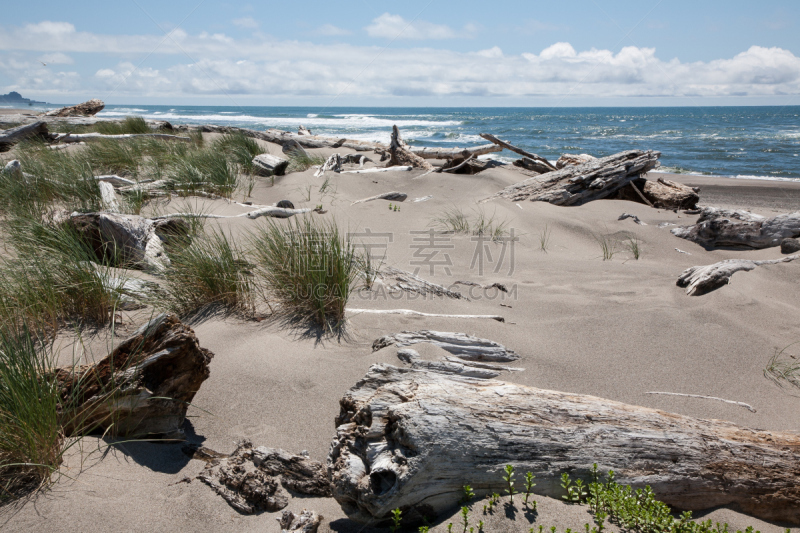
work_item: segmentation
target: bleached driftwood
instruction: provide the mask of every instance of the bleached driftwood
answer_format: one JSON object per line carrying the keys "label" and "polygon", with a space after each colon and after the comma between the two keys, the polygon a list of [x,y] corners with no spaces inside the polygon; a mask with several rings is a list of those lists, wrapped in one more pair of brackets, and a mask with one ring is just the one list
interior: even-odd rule
{"label": "bleached driftwood", "polygon": [[392,345],[403,347],[419,343],[431,343],[464,360],[484,362],[509,362],[517,360],[521,357],[515,352],[496,342],[461,333],[423,330],[419,331],[406,331],[390,335],[386,335],[375,340],[372,345],[372,350],[376,351]]}
{"label": "bleached driftwood", "polygon": [[335,172],[340,172],[342,169],[342,164],[343,164],[341,155],[338,153],[334,153],[320,166],[314,174],[314,177],[319,177],[323,175],[325,171],[329,170]]}
{"label": "bleached driftwood", "polygon": [[595,157],[588,154],[564,154],[556,161],[555,165],[556,169],[561,169],[567,166],[572,166],[582,164],[596,159]]}
{"label": "bleached driftwood", "polygon": [[282,533],[291,533],[295,532],[302,533],[317,533],[323,517],[312,511],[304,509],[299,516],[288,510],[284,510],[281,517],[276,518],[279,522]]}
{"label": "bleached driftwood", "polygon": [[298,130],[297,134],[303,136],[309,136],[313,135],[313,133],[302,125],[300,125],[298,129]]}
{"label": "bleached driftwood", "polygon": [[289,164],[289,160],[284,158],[265,153],[255,156],[252,161],[252,164],[257,174],[264,176],[269,176],[276,175],[280,176],[284,175]]}
{"label": "bleached driftwood", "polygon": [[161,272],[171,264],[164,250],[162,240],[157,233],[157,226],[153,220],[136,215],[129,215],[101,212],[95,213],[73,213],[64,221],[79,232],[94,249],[97,255],[108,260],[118,261],[126,265],[157,273]]}
{"label": "bleached driftwood", "polygon": [[20,161],[15,159],[8,162],[5,165],[2,172],[5,174],[10,174],[21,173],[21,165]]}
{"label": "bleached driftwood", "polygon": [[711,207],[704,207],[695,225],[678,227],[671,230],[672,234],[694,242],[708,249],[721,247],[747,249],[760,249],[778,246],[784,238],[800,237],[800,211],[768,218],[741,210],[730,210]]}
{"label": "bleached driftwood", "polygon": [[427,313],[405,309],[390,309],[386,310],[372,309],[360,309],[348,308],[346,311],[353,314],[396,314],[410,316],[433,318],[475,319],[489,319],[501,322],[505,322],[504,317],[497,315],[463,315],[447,314]]}
{"label": "bleached driftwood", "polygon": [[[384,172],[405,171],[409,171],[413,170],[413,166],[391,166],[393,167],[377,168],[370,168],[359,170],[355,170],[341,171],[340,174],[353,174],[376,173]],[[433,169],[430,171],[428,172],[433,172]]]}
{"label": "bleached driftwood", "polygon": [[291,155],[294,153],[306,158],[310,157],[307,151],[295,140],[289,139],[282,144],[282,152],[287,155]]}
{"label": "bleached driftwood", "polygon": [[311,208],[300,208],[296,209],[273,207],[266,207],[246,213],[238,216],[244,216],[251,219],[255,219],[263,216],[267,216],[277,218],[288,218],[298,214],[308,213],[314,210]]}
{"label": "bleached driftwood", "polygon": [[664,395],[704,399],[718,401],[743,407],[754,413],[758,411],[747,403],[729,400],[717,397],[702,395],[681,393],[667,392],[647,392],[644,394],[655,395]]}
{"label": "bleached driftwood", "polygon": [[350,205],[353,205],[381,199],[385,200],[402,202],[407,199],[407,195],[408,194],[396,191],[384,193],[381,194],[355,201]]}
{"label": "bleached driftwood", "polygon": [[53,371],[63,400],[58,410],[66,436],[74,436],[89,433],[105,433],[116,436],[184,439],[183,425],[187,409],[201,385],[210,375],[209,364],[214,355],[208,350],[201,348],[194,332],[174,315],[163,314],[153,319],[117,346],[107,357],[92,365],[58,368]]}
{"label": "bleached driftwood", "polygon": [[540,162],[551,171],[557,170],[555,166],[544,158],[536,154],[528,152],[524,150],[512,145],[505,141],[503,141],[493,135],[485,133],[481,133],[480,136],[485,139],[503,148],[507,149],[531,160]]}
{"label": "bleached driftwood", "polygon": [[233,454],[211,459],[198,477],[212,488],[233,507],[243,513],[249,514],[260,511],[274,512],[282,509],[288,505],[289,495],[280,487],[303,494],[324,497],[330,496],[331,492],[324,465],[303,455],[295,455],[280,449],[254,446],[249,440],[239,442]]}
{"label": "bleached driftwood", "polygon": [[14,145],[27,138],[37,136],[41,138],[47,138],[48,134],[47,124],[40,120],[35,122],[0,131],[0,152],[7,151]]}
{"label": "bleached driftwood", "polygon": [[391,141],[389,146],[390,160],[387,166],[409,166],[426,170],[432,170],[433,166],[421,157],[410,152],[402,141],[399,130],[395,124],[392,129]]}
{"label": "bleached driftwood", "polygon": [[94,179],[100,182],[105,182],[109,183],[114,187],[120,187],[133,186],[138,185],[136,181],[125,178],[115,175],[101,175],[99,176],[94,176]]}
{"label": "bleached driftwood", "polygon": [[[423,295],[428,295],[428,294],[456,299],[462,299],[463,297],[460,293],[452,291],[441,285],[430,282],[412,273],[392,267],[387,267],[378,273],[383,283],[391,290],[417,293]],[[388,279],[394,282],[387,282]]]}
{"label": "bleached driftwood", "polygon": [[656,167],[661,152],[651,151],[631,150],[575,166],[570,166],[528,179],[508,187],[484,201],[500,197],[516,201],[526,200],[537,201],[546,201],[552,204],[565,206],[578,205],[591,201],[608,197],[640,175]]}
{"label": "bleached driftwood", "polygon": [[93,99],[74,106],[69,106],[54,110],[44,113],[44,116],[55,117],[94,116],[95,115],[104,108],[104,102],[98,99]]}
{"label": "bleached driftwood", "polygon": [[548,165],[540,161],[531,159],[526,157],[513,161],[513,165],[517,167],[524,168],[540,174],[546,173],[552,171],[552,168]]}
{"label": "bleached driftwood", "polygon": [[640,220],[638,216],[632,214],[626,213],[622,213],[618,218],[618,220],[624,220],[629,218],[633,220],[636,224],[641,225],[647,225],[647,224]]}
{"label": "bleached driftwood", "polygon": [[96,141],[103,140],[122,140],[142,138],[150,138],[164,140],[174,140],[186,142],[191,142],[191,138],[189,137],[157,133],[135,134],[117,134],[109,135],[94,132],[96,133],[72,134],[74,133],[58,133],[50,135],[53,141],[63,143],[75,143]]}
{"label": "bleached driftwood", "polygon": [[[694,188],[663,178],[659,178],[655,181],[649,180],[643,180],[642,189],[641,193],[644,197],[647,203],[657,208],[670,209],[680,209],[689,210],[695,208],[699,199],[699,188]],[[638,183],[632,183],[631,186],[635,188],[636,192],[640,192],[638,187]]]}
{"label": "bleached driftwood", "polygon": [[112,184],[105,181],[99,181],[98,185],[100,192],[100,199],[103,210],[110,213],[119,213],[119,206],[115,192]]}
{"label": "bleached driftwood", "polygon": [[752,430],[719,420],[703,420],[589,396],[538,389],[499,381],[477,379],[377,364],[341,399],[336,438],[332,442],[328,463],[334,497],[350,518],[363,524],[387,518],[393,509],[403,509],[404,524],[451,512],[463,496],[463,486],[469,484],[477,495],[503,491],[507,485],[502,478],[505,465],[513,464],[519,481],[526,471],[536,475],[533,493],[560,499],[564,492],[559,479],[564,472],[588,482],[594,462],[602,475],[614,469],[617,482],[641,488],[649,484],[658,499],[680,510],[701,510],[730,504],[763,520],[800,523],[800,487],[797,464],[800,460],[800,434]]}
{"label": "bleached driftwood", "polygon": [[443,148],[421,147],[411,147],[410,150],[414,154],[426,159],[451,159],[463,157],[476,156],[502,151],[504,147],[494,144],[484,145],[466,148]]}
{"label": "bleached driftwood", "polygon": [[729,283],[733,274],[740,271],[750,271],[759,266],[789,262],[798,259],[800,255],[794,255],[775,260],[755,260],[731,259],[708,265],[690,267],[681,274],[676,283],[679,287],[686,287],[686,295],[702,295],[719,288]]}
{"label": "bleached driftwood", "polygon": [[452,166],[445,165],[436,170],[440,172],[457,173],[461,169],[468,165],[474,159],[475,155],[473,154],[466,157],[460,159],[458,163]]}
{"label": "bleached driftwood", "polygon": [[409,348],[398,349],[397,355],[400,360],[408,364],[414,369],[423,370],[440,373],[457,375],[465,377],[472,377],[482,379],[490,379],[500,376],[500,371],[492,369],[477,368],[472,366],[466,361],[461,362],[445,361],[428,361],[421,358],[418,352]]}

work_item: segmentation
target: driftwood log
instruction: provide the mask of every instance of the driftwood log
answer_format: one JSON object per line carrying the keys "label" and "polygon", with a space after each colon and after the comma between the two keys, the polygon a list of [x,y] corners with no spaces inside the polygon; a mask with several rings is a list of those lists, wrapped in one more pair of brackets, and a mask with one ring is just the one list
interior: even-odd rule
{"label": "driftwood log", "polygon": [[504,147],[494,144],[487,144],[474,147],[464,148],[445,148],[423,147],[413,147],[409,149],[415,154],[426,159],[450,159],[473,156],[477,156],[502,151]]}
{"label": "driftwood log", "polygon": [[289,164],[289,160],[284,158],[265,153],[255,156],[252,160],[252,164],[257,174],[263,176],[270,176],[274,175],[281,176],[285,174]]}
{"label": "driftwood log", "polygon": [[781,253],[787,254],[791,254],[796,252],[800,252],[800,239],[792,238],[786,238],[781,241]]}
{"label": "driftwood log", "polygon": [[463,496],[463,485],[470,484],[478,495],[504,491],[503,468],[512,463],[519,479],[526,471],[536,475],[534,493],[559,498],[565,493],[560,485],[561,472],[588,481],[593,462],[603,474],[614,469],[618,482],[640,488],[649,485],[659,499],[678,509],[697,510],[732,504],[744,512],[766,520],[800,523],[800,435],[749,429],[718,420],[704,420],[587,396],[538,389],[497,381],[476,379],[378,364],[340,400],[340,414],[336,417],[337,435],[331,445],[328,461],[334,496],[350,519],[365,523],[387,518],[393,509],[400,508],[408,522],[451,512]]}
{"label": "driftwood log", "polygon": [[315,512],[304,509],[299,516],[288,510],[284,510],[281,516],[277,519],[281,528],[282,533],[290,533],[294,532],[305,533],[317,533],[319,527],[323,518]]}
{"label": "driftwood log", "polygon": [[800,211],[768,218],[742,210],[730,210],[711,207],[704,207],[695,225],[674,228],[670,231],[674,235],[692,241],[708,249],[717,248],[760,249],[779,246],[784,238],[794,238],[800,236]]}
{"label": "driftwood log", "polygon": [[578,205],[591,201],[608,197],[640,175],[656,167],[661,153],[656,151],[631,150],[585,163],[549,172],[540,176],[536,176],[510,186],[484,201],[494,198],[501,197],[516,201],[526,200],[537,201],[546,201],[552,204],[565,206]]}
{"label": "driftwood log", "polygon": [[23,125],[12,128],[6,130],[0,131],[0,152],[8,151],[14,145],[27,138],[37,136],[43,139],[48,139],[48,131],[47,124],[43,121],[37,121],[30,124]]}
{"label": "driftwood log", "polygon": [[667,209],[676,209],[688,210],[695,209],[699,198],[699,188],[694,188],[660,177],[656,181],[639,178],[631,182],[628,187],[621,188],[616,198],[646,204],[652,207]]}
{"label": "driftwood log", "polygon": [[94,249],[98,259],[104,259],[115,264],[125,265],[157,273],[161,272],[171,264],[164,250],[162,237],[164,224],[136,215],[128,215],[104,212],[96,213],[73,213],[63,222],[76,230]]}
{"label": "driftwood log", "polygon": [[79,143],[92,141],[113,140],[124,140],[142,138],[148,138],[164,140],[172,140],[186,142],[192,142],[190,137],[158,133],[134,134],[103,134],[94,132],[94,133],[75,134],[71,133],[63,133],[51,134],[50,137],[54,142],[65,143]]}
{"label": "driftwood log", "polygon": [[76,367],[58,368],[54,370],[62,400],[59,410],[65,433],[72,436],[90,433],[104,433],[116,436],[181,439],[185,436],[182,428],[188,407],[202,384],[209,376],[209,364],[214,354],[200,346],[194,332],[174,315],[164,314],[153,319],[116,347],[111,354],[95,364]]}
{"label": "driftwood log", "polygon": [[320,462],[311,460],[307,455],[295,455],[280,449],[261,447],[254,447],[250,441],[246,440],[239,443],[234,453],[229,456],[212,452],[212,458],[198,477],[213,489],[238,511],[248,514],[265,511],[275,512],[286,507],[289,501],[289,496],[281,487],[300,494],[323,497],[330,497],[331,489],[325,466]]}
{"label": "driftwood log", "polygon": [[[464,297],[461,294],[453,291],[441,285],[430,282],[412,273],[393,267],[386,267],[378,272],[376,283],[380,283],[381,287],[386,287],[391,292],[406,292],[419,294],[425,296],[429,295],[447,297],[455,299],[460,299]],[[381,292],[379,287],[376,292]]]}
{"label": "driftwood log", "polygon": [[540,161],[531,159],[527,157],[523,157],[523,158],[515,160],[513,163],[514,166],[526,169],[541,174],[549,172],[553,170],[550,166],[545,164]]}
{"label": "driftwood log", "polygon": [[57,117],[93,116],[104,109],[104,102],[98,99],[93,99],[74,106],[70,106],[44,113],[44,116]]}
{"label": "driftwood log", "polygon": [[750,271],[759,266],[790,262],[800,258],[800,255],[794,255],[775,260],[755,260],[731,259],[708,265],[691,267],[685,270],[678,279],[676,284],[680,287],[685,287],[687,295],[703,295],[730,283],[733,274],[740,271]]}
{"label": "driftwood log", "polygon": [[518,154],[533,161],[537,161],[547,168],[551,171],[557,170],[555,166],[544,158],[536,154],[528,152],[499,139],[491,134],[482,133],[480,136],[485,139],[502,147]]}
{"label": "driftwood log", "polygon": [[419,343],[431,343],[441,348],[463,360],[477,362],[511,362],[521,358],[517,353],[496,342],[461,333],[421,330],[423,331],[406,331],[381,337],[373,342],[372,350],[376,351],[389,346],[404,347]]}
{"label": "driftwood log", "polygon": [[381,199],[386,200],[400,202],[404,202],[407,198],[407,194],[397,191],[393,191],[384,193],[370,197],[361,199],[353,202],[351,205],[368,202]]}
{"label": "driftwood log", "polygon": [[564,154],[557,160],[555,165],[557,169],[561,169],[567,166],[573,166],[589,162],[596,159],[595,157],[588,154]]}
{"label": "driftwood log", "polygon": [[402,141],[399,130],[395,124],[392,129],[391,142],[389,148],[390,156],[390,160],[386,167],[395,166],[409,166],[426,170],[432,170],[433,166],[421,157],[410,152]]}

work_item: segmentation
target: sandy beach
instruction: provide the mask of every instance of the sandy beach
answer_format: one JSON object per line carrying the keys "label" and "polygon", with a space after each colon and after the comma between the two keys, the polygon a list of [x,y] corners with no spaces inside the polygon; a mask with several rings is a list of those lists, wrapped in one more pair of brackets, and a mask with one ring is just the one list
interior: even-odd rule
{"label": "sandy beach", "polygon": [[[466,333],[499,342],[522,355],[513,365],[525,371],[502,374],[501,380],[545,389],[590,395],[694,417],[727,420],[747,427],[792,432],[800,425],[797,396],[764,378],[763,369],[775,351],[800,340],[800,294],[797,283],[800,262],[772,265],[734,275],[731,284],[704,296],[690,297],[674,283],[685,268],[730,259],[779,259],[779,248],[747,251],[709,250],[669,233],[674,225],[692,225],[697,216],[620,200],[595,201],[579,207],[561,207],[542,202],[498,200],[476,203],[528,177],[509,165],[472,175],[424,174],[420,171],[330,175],[332,185],[323,192],[313,169],[259,181],[247,201],[266,206],[287,198],[297,207],[323,206],[326,214],[358,239],[378,233],[387,264],[448,287],[461,280],[507,286],[509,293],[460,286],[468,300],[362,290],[353,295],[348,308],[407,309],[431,313],[503,315],[505,321],[352,314],[343,336],[318,336],[313,330],[267,319],[262,322],[214,315],[190,322],[202,346],[214,352],[210,376],[197,393],[187,419],[188,442],[229,454],[240,439],[297,453],[306,449],[313,460],[326,461],[342,396],[377,362],[401,366],[394,346],[372,352],[372,341],[386,334],[422,329]],[[71,450],[61,477],[52,489],[4,510],[0,522],[7,531],[278,531],[277,514],[240,515],[196,477],[206,464],[182,453],[183,443],[113,442],[92,437]],[[766,216],[800,210],[800,183],[650,173],[649,179],[665,177],[700,189],[700,205],[749,209]],[[440,265],[421,262],[417,247],[439,214],[452,207],[502,220],[519,240],[508,245],[481,241],[469,235],[445,235],[439,243]],[[351,522],[333,499],[294,496],[289,510],[313,509],[325,517],[320,532],[386,531]],[[576,530],[593,521],[586,508],[540,497],[536,524]],[[739,530],[751,525],[764,533],[784,531],[785,527],[724,508],[694,514]],[[478,505],[475,520],[484,519],[488,531],[527,532],[532,525],[522,514],[512,521],[502,514],[482,516]],[[604,234],[621,241],[634,236],[642,243],[638,261],[621,244],[612,259],[604,261],[597,238]],[[232,219],[209,220],[207,228],[219,227],[239,239],[264,220]],[[237,215],[250,208],[226,200],[190,199],[206,213]],[[88,356],[101,357],[112,340],[107,329],[84,337]],[[408,194],[399,211],[390,210],[384,199],[352,205],[354,201],[391,190]],[[117,336],[132,332],[153,310],[124,313]],[[711,396],[750,404],[756,412],[727,402],[649,393],[666,392]],[[416,345],[423,358],[436,361],[446,353],[433,345]],[[443,517],[430,531],[442,532],[459,519],[454,508],[452,517]],[[161,212],[179,212],[188,200],[173,199]],[[551,232],[546,252],[539,248],[542,231]],[[617,218],[623,213],[635,214],[645,225]],[[311,152],[323,156],[352,150],[315,149]],[[259,141],[272,154],[281,154],[280,146]]]}

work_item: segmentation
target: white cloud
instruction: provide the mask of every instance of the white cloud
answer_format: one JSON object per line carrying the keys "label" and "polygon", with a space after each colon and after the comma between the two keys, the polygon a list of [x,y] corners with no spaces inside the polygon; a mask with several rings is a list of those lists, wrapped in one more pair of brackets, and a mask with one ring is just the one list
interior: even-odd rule
{"label": "white cloud", "polygon": [[[499,47],[471,52],[457,52],[444,49],[392,48],[381,51],[380,61],[374,61],[378,52],[375,47],[277,40],[257,34],[242,39],[210,33],[191,34],[178,29],[170,35],[180,46],[160,35],[106,35],[77,31],[70,23],[44,22],[21,28],[0,28],[0,77],[12,81],[4,90],[19,88],[96,94],[113,89],[118,97],[158,96],[163,98],[193,95],[245,94],[280,97],[332,97],[338,94],[351,97],[393,97],[412,96],[547,97],[560,98],[566,95],[591,97],[712,96],[750,95],[755,96],[800,95],[800,59],[787,49],[754,46],[731,58],[689,63],[658,58],[655,48],[625,47],[618,51],[595,49],[579,51],[567,42],[558,42],[537,53],[505,55]],[[453,35],[448,27],[423,30],[415,23],[413,35]],[[86,52],[99,54],[89,71],[78,54]],[[156,48],[152,58],[137,70],[133,65]],[[43,68],[37,59],[47,57],[54,59],[52,67]],[[183,51],[199,62],[192,66]],[[357,83],[351,81],[354,72],[360,73]]]}
{"label": "white cloud", "polygon": [[[435,24],[425,21],[408,21],[401,16],[385,13],[371,21],[370,25],[365,28],[369,36],[387,39],[430,40],[452,39],[461,36],[458,32],[446,25]],[[472,25],[465,27],[464,34],[474,32],[476,28]]]}
{"label": "white cloud", "polygon": [[74,60],[69,56],[63,53],[59,52],[44,54],[38,58],[38,60],[49,65],[65,64],[74,64]]}
{"label": "white cloud", "polygon": [[259,23],[252,17],[248,16],[243,17],[232,20],[233,24],[239,27],[249,29],[255,29],[259,27]]}
{"label": "white cloud", "polygon": [[314,32],[320,35],[327,36],[344,36],[352,34],[350,31],[330,24],[325,24],[319,28]]}

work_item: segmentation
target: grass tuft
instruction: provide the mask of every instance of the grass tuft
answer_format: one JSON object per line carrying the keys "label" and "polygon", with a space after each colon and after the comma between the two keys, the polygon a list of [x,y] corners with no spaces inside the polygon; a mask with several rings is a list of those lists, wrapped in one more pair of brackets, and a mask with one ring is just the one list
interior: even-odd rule
{"label": "grass tuft", "polygon": [[773,381],[782,388],[787,384],[800,388],[800,362],[796,356],[787,352],[790,347],[800,343],[796,342],[787,346],[780,350],[776,349],[774,354],[764,370],[764,376]]}
{"label": "grass tuft", "polygon": [[552,230],[546,224],[543,229],[540,231],[539,236],[540,250],[546,253],[550,246],[550,242]]}
{"label": "grass tuft", "polygon": [[638,236],[634,234],[630,236],[624,241],[624,245],[629,252],[631,253],[635,260],[639,260],[641,252],[641,242]]}
{"label": "grass tuft", "polygon": [[249,174],[253,173],[252,159],[266,151],[252,138],[245,135],[241,132],[236,133],[226,134],[215,142],[212,149],[218,150],[227,155],[230,161],[238,165],[243,173]]}
{"label": "grass tuft", "polygon": [[302,217],[294,217],[285,224],[271,220],[251,235],[252,254],[265,283],[265,292],[282,305],[287,313],[297,318],[311,320],[324,328],[338,328],[343,324],[345,317],[345,307],[359,271],[358,265],[359,259],[354,244],[340,233],[335,222],[326,222],[309,215]]}
{"label": "grass tuft", "polygon": [[306,154],[297,150],[288,152],[287,156],[290,162],[286,172],[288,173],[293,172],[301,172],[307,170],[313,166],[321,165],[325,163],[325,159],[323,157],[310,154]]}
{"label": "grass tuft", "polygon": [[594,237],[601,249],[603,261],[611,260],[618,250],[617,251],[618,241],[608,234],[602,234],[598,235],[594,235]]}
{"label": "grass tuft", "polygon": [[440,232],[460,234],[470,234],[478,236],[487,237],[493,241],[500,241],[509,234],[507,221],[500,221],[496,219],[494,214],[488,217],[482,209],[477,210],[472,219],[459,208],[454,206],[445,210],[438,215],[431,221],[430,225]]}

